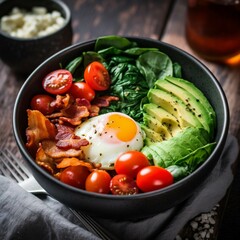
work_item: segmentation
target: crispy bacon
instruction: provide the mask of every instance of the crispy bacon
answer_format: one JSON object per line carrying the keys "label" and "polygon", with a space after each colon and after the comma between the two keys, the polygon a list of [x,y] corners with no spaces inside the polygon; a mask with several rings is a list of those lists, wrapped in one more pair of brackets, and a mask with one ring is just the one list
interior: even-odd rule
{"label": "crispy bacon", "polygon": [[114,96],[98,96],[100,97],[96,97],[93,101],[92,104],[97,106],[100,107],[107,107],[109,106],[111,101],[118,101],[119,99],[118,97]]}
{"label": "crispy bacon", "polygon": [[99,115],[100,107],[99,107],[95,105],[91,105],[90,110],[89,108],[90,116],[91,117],[98,116]]}
{"label": "crispy bacon", "polygon": [[48,172],[53,175],[56,171],[55,163],[54,159],[47,155],[45,153],[42,148],[41,144],[40,144],[36,154],[36,163],[46,170]]}
{"label": "crispy bacon", "polygon": [[31,152],[32,153],[36,152],[40,141],[44,140],[45,139],[54,139],[56,135],[56,130],[55,125],[50,122],[50,120],[45,117],[40,111],[36,110],[29,110],[28,108],[27,112],[28,118],[28,127],[26,130],[27,141],[26,145],[27,147]]}
{"label": "crispy bacon", "polygon": [[86,106],[79,106],[75,104],[74,104],[69,107],[70,108],[64,109],[62,109],[61,112],[63,113],[63,117],[59,117],[59,123],[62,124],[65,122],[69,123],[74,126],[80,125],[82,123],[82,119],[88,117],[89,117],[89,112]]}
{"label": "crispy bacon", "polygon": [[56,109],[62,109],[66,108],[74,102],[74,99],[68,94],[67,94],[63,96],[61,95],[57,95],[55,100],[53,102],[52,101],[50,105]]}
{"label": "crispy bacon", "polygon": [[50,140],[43,140],[42,143],[42,148],[47,155],[53,158],[57,158],[74,157],[78,157],[82,159],[84,159],[84,154],[82,150],[80,149],[75,149],[71,148],[67,150],[63,150],[56,146],[56,141]]}
{"label": "crispy bacon", "polygon": [[77,98],[76,100],[76,104],[79,106],[86,106],[89,112],[89,117],[91,117],[99,115],[100,107],[96,105],[91,105],[91,104],[88,100],[83,98],[84,99]]}
{"label": "crispy bacon", "polygon": [[58,133],[55,138],[57,140],[56,146],[62,149],[63,150],[67,150],[71,148],[78,150],[79,149],[83,146],[85,146],[89,144],[89,143],[86,139],[82,139],[78,136],[76,136],[74,132],[74,128],[69,126],[56,124]]}
{"label": "crispy bacon", "polygon": [[56,140],[71,139],[74,134],[74,132],[75,128],[73,127],[64,125],[56,124],[57,129],[57,133],[55,137]]}
{"label": "crispy bacon", "polygon": [[85,106],[89,109],[91,105],[90,101],[86,100],[88,99],[82,98],[76,98],[76,100],[75,100],[77,105],[80,106]]}
{"label": "crispy bacon", "polygon": [[82,139],[79,137],[75,135],[73,137],[69,139],[59,140],[56,144],[57,147],[63,150],[68,150],[72,148],[73,149],[79,150],[82,146],[87,146],[89,144],[88,140],[84,139]]}
{"label": "crispy bacon", "polygon": [[71,166],[76,166],[80,165],[88,168],[90,171],[93,170],[93,166],[89,163],[82,160],[78,160],[80,159],[73,157],[71,158],[63,158],[59,164],[58,163],[57,168],[65,168]]}

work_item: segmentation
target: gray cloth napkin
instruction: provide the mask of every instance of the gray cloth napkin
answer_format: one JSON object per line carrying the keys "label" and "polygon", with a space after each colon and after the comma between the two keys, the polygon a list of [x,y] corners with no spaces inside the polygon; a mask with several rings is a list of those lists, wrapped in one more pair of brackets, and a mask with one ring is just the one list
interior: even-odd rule
{"label": "gray cloth napkin", "polygon": [[[67,239],[100,239],[86,230],[80,222],[70,212],[65,206],[50,197],[43,198],[41,199],[26,192],[10,179],[0,176],[0,239],[8,240],[11,239],[23,240],[34,239],[54,239],[58,240]],[[186,223],[191,219],[201,213],[210,211],[222,198],[225,194],[233,179],[233,175],[231,167],[238,155],[239,149],[237,140],[234,136],[229,135],[221,158],[207,179],[202,184],[200,188],[188,199],[179,205],[164,212],[149,218],[133,221],[123,221],[100,218],[95,218],[97,222],[113,234],[117,239],[140,240],[150,239],[173,240]]]}

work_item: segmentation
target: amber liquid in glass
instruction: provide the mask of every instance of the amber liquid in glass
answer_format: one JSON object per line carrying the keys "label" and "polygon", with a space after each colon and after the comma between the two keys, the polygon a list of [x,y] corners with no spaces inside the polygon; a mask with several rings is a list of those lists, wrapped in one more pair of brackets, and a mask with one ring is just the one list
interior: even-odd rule
{"label": "amber liquid in glass", "polygon": [[204,58],[208,60],[225,62],[232,58],[239,56],[239,59],[236,61],[240,61],[240,1],[237,0],[231,3],[227,4],[228,0],[188,0],[188,6],[186,20],[186,37],[189,44],[192,49],[199,55]]}

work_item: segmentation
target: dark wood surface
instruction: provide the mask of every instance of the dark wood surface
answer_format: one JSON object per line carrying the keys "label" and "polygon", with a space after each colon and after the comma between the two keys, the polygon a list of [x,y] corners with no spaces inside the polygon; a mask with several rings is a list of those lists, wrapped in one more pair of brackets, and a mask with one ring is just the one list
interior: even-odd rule
{"label": "dark wood surface", "polygon": [[[181,48],[194,55],[186,42],[184,35],[184,27],[186,4],[185,0],[172,1],[168,0],[131,0],[127,1],[107,0],[65,0],[72,12],[72,24],[74,32],[73,43],[81,42],[87,40],[103,35],[116,34],[128,36],[138,36],[147,37],[160,40],[174,45]],[[12,131],[12,115],[15,99],[19,90],[25,79],[25,78],[17,76],[0,59],[0,148],[12,148],[19,155]],[[213,234],[210,239],[217,239],[221,240],[234,239],[239,239],[233,236],[240,235],[240,173],[238,163],[236,161],[235,172],[236,170],[235,178],[231,187],[224,198],[220,201],[220,205]],[[231,117],[230,122],[230,133],[235,136],[240,140],[240,106],[239,102],[240,94],[240,67],[230,67],[214,63],[206,62],[197,56],[213,73],[217,78],[225,91],[229,104]],[[194,239],[188,223],[182,231],[182,238]]]}

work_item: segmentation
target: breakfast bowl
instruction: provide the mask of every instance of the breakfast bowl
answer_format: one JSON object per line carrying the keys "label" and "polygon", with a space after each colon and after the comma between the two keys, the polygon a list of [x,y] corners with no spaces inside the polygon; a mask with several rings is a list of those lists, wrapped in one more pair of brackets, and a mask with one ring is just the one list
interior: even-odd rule
{"label": "breakfast bowl", "polygon": [[[31,73],[23,85],[16,99],[13,116],[13,130],[16,141],[22,155],[36,179],[40,184],[51,196],[70,207],[83,211],[91,215],[107,218],[122,219],[134,219],[148,217],[176,206],[181,203],[193,194],[195,190],[199,188],[208,175],[209,175],[220,158],[228,134],[229,116],[228,104],[224,93],[220,85],[217,80],[213,75],[202,63],[192,56],[180,49],[176,47],[163,42],[146,38],[134,37],[107,36],[76,44],[57,53],[45,61]],[[35,158],[27,146],[29,143],[29,134],[25,134],[28,127],[28,118],[27,111],[31,108],[30,103],[34,96],[44,93],[42,82],[47,75],[60,68],[65,66],[70,72],[74,67],[75,75],[76,71],[77,61],[83,53],[98,51],[100,45],[107,47],[115,38],[124,45],[123,49],[116,51],[120,52],[129,44],[129,42],[140,48],[153,50],[155,55],[156,49],[161,52],[160,57],[168,55],[167,61],[163,61],[165,65],[169,63],[170,58],[177,70],[174,72],[180,72],[180,65],[182,74],[181,78],[186,79],[204,94],[215,113],[208,111],[206,116],[215,114],[214,130],[210,130],[212,135],[211,143],[206,146],[213,146],[207,157],[192,171],[185,176],[160,189],[149,191],[141,191],[137,194],[121,195],[99,193],[88,191],[71,186],[59,180],[36,163]],[[191,133],[189,139],[182,144],[187,145],[193,138],[194,133]],[[111,145],[107,146],[102,145],[102,149],[105,148],[109,151],[110,156]],[[174,149],[167,149],[164,151],[168,154],[174,152]],[[106,38],[110,41],[104,45],[102,40]],[[160,63],[154,60],[152,64],[156,63],[157,69]],[[131,131],[129,126],[124,134]],[[159,78],[164,78],[162,70]],[[142,103],[147,100],[143,97],[141,97]],[[198,97],[195,102],[199,102],[202,98]],[[86,132],[92,131],[90,127]],[[167,67],[163,72],[168,72]],[[111,75],[112,85],[114,80]],[[153,59],[151,54],[150,62]],[[201,156],[195,159],[202,159]],[[143,139],[148,134],[143,135]],[[108,50],[112,51],[111,46]],[[203,117],[200,113],[199,118]],[[142,106],[140,110],[145,109]],[[101,61],[99,57],[97,61]],[[153,87],[154,91],[157,87]]]}
{"label": "breakfast bowl", "polygon": [[50,56],[64,48],[72,44],[72,36],[71,13],[67,5],[63,1],[49,0],[39,0],[27,1],[10,0],[0,2],[0,17],[1,21],[0,34],[0,49],[2,61],[8,65],[16,74],[27,75],[33,71],[37,66]]}

